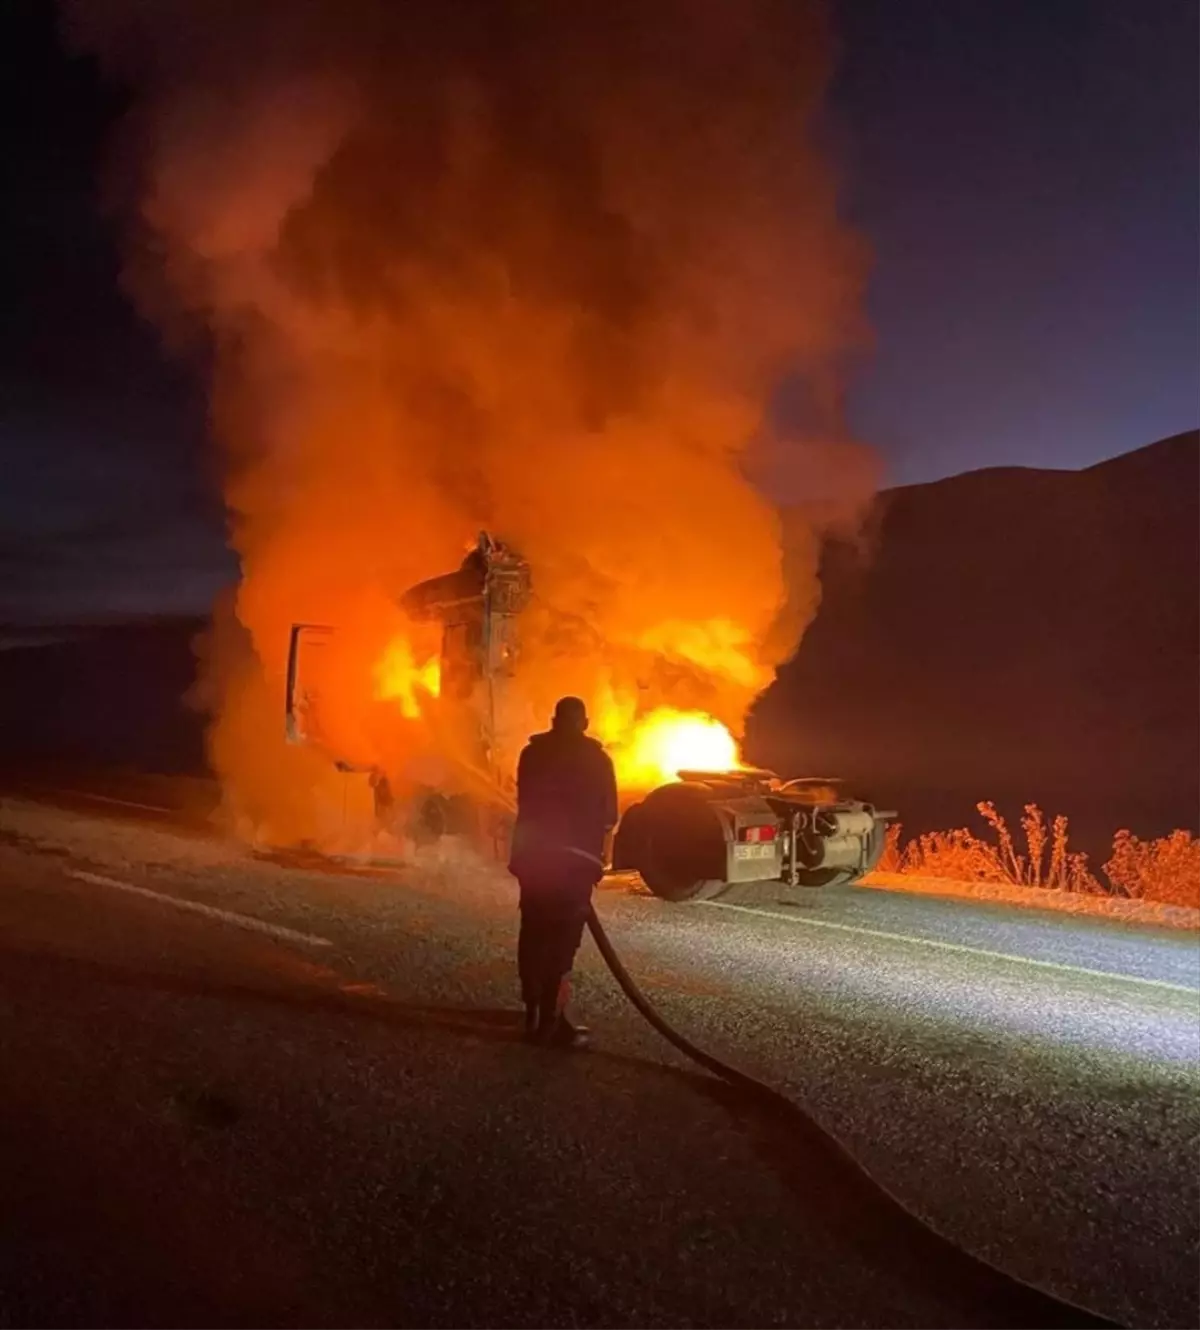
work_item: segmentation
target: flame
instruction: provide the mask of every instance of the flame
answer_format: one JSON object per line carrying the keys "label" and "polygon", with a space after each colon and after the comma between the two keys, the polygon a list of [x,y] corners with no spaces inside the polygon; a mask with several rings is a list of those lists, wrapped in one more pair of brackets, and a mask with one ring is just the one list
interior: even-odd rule
{"label": "flame", "polygon": [[411,643],[406,637],[398,636],[391,640],[374,670],[376,699],[383,701],[395,700],[404,716],[410,719],[417,719],[423,712],[422,699],[436,698],[440,692],[440,659],[435,655],[418,665]]}
{"label": "flame", "polygon": [[661,784],[677,780],[682,770],[725,771],[741,766],[737,742],[724,724],[710,715],[698,712],[682,712],[670,707],[659,707],[636,722],[623,739],[614,744],[612,754],[621,791],[644,791]]}

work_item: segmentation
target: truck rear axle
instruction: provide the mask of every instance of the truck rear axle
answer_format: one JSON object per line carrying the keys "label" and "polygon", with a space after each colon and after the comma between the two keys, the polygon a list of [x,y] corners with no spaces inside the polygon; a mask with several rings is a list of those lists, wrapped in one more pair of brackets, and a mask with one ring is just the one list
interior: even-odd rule
{"label": "truck rear axle", "polygon": [[817,887],[850,883],[874,869],[882,856],[888,821],[895,816],[863,802],[839,797],[834,781],[806,779],[784,782],[767,770],[745,770],[717,773],[681,772],[679,782],[659,787],[626,811],[614,837],[613,869],[637,871],[654,895],[674,901],[716,898],[748,883]]}

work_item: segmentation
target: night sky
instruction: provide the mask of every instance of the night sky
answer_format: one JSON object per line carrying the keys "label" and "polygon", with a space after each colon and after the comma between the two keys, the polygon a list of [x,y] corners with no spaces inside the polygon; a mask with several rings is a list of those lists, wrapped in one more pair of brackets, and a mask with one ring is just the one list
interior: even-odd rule
{"label": "night sky", "polygon": [[[857,365],[848,402],[852,428],[883,455],[889,483],[909,483],[992,465],[1082,466],[1198,424],[1197,242],[1200,231],[1197,106],[1200,12],[1192,0],[843,0],[836,8],[842,52],[828,130],[841,176],[846,217],[867,236],[875,254],[867,307],[876,345]],[[1,7],[0,254],[4,295],[0,333],[0,622],[153,612],[202,612],[234,569],[224,541],[199,375],[163,357],[156,332],[139,321],[119,291],[117,241],[98,206],[101,153],[122,104],[85,61],[68,60],[59,46],[48,0],[6,0]]]}

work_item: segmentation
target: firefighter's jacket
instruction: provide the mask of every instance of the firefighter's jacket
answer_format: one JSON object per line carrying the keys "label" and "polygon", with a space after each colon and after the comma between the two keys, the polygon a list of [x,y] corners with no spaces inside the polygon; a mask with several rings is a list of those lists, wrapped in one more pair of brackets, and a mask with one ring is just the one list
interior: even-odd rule
{"label": "firefighter's jacket", "polygon": [[613,763],[601,745],[585,734],[565,729],[554,729],[532,736],[519,758],[517,778],[518,810],[509,869],[517,877],[553,874],[560,868],[592,866],[596,882],[603,872],[606,835],[617,822],[617,791]]}

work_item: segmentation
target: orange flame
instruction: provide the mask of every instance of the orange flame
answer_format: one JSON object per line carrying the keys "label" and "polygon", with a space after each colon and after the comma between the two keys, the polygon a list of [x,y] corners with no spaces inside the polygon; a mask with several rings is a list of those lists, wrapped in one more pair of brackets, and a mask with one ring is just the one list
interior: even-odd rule
{"label": "orange flame", "polygon": [[432,656],[421,664],[417,663],[411,643],[404,637],[400,636],[392,639],[374,670],[376,699],[383,701],[395,700],[404,716],[410,719],[417,719],[423,712],[423,699],[436,698],[440,692],[440,662],[437,656]]}
{"label": "orange flame", "polygon": [[670,707],[659,707],[620,733],[614,734],[620,723],[613,711],[603,711],[597,725],[598,735],[609,742],[620,789],[624,791],[643,791],[677,780],[681,771],[725,771],[741,766],[738,744],[727,727],[711,715],[700,712],[682,712]]}

